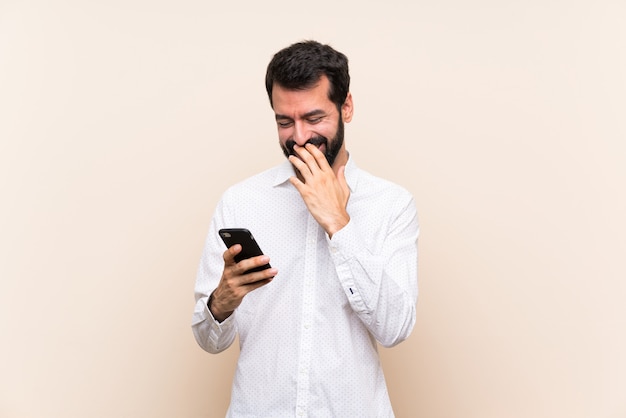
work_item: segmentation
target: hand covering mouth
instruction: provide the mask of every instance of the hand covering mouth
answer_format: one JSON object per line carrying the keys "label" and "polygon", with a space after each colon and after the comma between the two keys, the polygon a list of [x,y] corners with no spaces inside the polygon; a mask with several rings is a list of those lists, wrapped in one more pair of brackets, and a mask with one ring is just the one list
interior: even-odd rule
{"label": "hand covering mouth", "polygon": [[[315,146],[319,149],[323,145],[327,146],[328,141],[325,137],[319,136],[315,136],[317,137],[310,138],[303,146],[307,144],[311,144]],[[298,157],[297,153],[295,152],[294,147],[296,144],[294,140],[288,139],[285,144],[284,149],[287,155],[293,155]]]}

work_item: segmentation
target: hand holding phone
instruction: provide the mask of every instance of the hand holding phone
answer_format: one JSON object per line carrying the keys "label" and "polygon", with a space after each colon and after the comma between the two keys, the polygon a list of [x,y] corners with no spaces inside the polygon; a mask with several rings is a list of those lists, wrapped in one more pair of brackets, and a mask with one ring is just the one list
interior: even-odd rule
{"label": "hand holding phone", "polygon": [[[263,255],[263,253],[251,232],[244,228],[225,228],[219,230],[219,234],[225,245],[229,248],[236,244],[240,244],[242,248],[241,252],[237,254],[234,258],[236,262],[253,257]],[[269,263],[246,271],[245,273],[260,271],[271,268]]]}
{"label": "hand holding phone", "polygon": [[[271,282],[277,270],[271,267],[270,263],[247,270],[242,273],[237,269],[233,269],[233,261],[237,263],[249,258],[264,255],[249,230],[241,228],[224,228],[218,232],[225,245],[229,248],[237,244],[241,245],[241,251],[234,256],[227,254],[228,250],[224,254],[225,268],[221,279],[217,287],[211,294],[208,300],[207,305],[213,316],[217,321],[221,322],[228,318],[240,304],[245,295],[254,290]],[[271,268],[269,272],[264,271]]]}

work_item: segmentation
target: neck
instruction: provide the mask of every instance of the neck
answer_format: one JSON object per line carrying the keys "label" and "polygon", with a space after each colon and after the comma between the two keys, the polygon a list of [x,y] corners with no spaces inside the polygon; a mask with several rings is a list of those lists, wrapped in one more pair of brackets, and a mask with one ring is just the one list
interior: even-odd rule
{"label": "neck", "polygon": [[349,154],[345,148],[345,145],[340,151],[335,160],[332,167],[334,173],[337,175],[339,168],[346,165],[348,161]]}

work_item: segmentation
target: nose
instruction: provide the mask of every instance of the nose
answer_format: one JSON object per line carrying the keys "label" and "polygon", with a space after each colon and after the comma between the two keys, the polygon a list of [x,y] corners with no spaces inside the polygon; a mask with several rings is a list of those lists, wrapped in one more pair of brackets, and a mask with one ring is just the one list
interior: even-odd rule
{"label": "nose", "polygon": [[295,143],[300,146],[304,146],[311,136],[310,133],[303,122],[297,120],[294,124],[293,138],[292,138]]}

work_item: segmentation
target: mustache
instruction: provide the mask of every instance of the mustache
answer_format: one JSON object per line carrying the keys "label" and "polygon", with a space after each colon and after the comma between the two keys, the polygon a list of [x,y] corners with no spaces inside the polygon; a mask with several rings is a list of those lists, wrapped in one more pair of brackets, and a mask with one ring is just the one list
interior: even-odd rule
{"label": "mustache", "polygon": [[[320,136],[316,136],[309,139],[304,145],[311,144],[319,148],[322,145],[326,145],[328,148],[328,141],[326,137]],[[284,148],[287,154],[297,156],[294,150],[294,146],[296,145],[295,141],[290,139],[285,142]]]}

